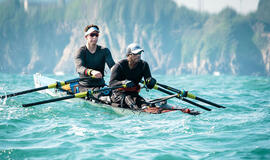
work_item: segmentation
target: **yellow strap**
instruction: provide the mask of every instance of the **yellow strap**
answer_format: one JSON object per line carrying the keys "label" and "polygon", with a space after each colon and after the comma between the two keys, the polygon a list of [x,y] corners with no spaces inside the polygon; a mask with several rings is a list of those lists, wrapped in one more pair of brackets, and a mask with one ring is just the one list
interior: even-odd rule
{"label": "yellow strap", "polygon": [[187,96],[188,97],[192,99],[196,99],[196,96],[192,94],[188,93]]}
{"label": "yellow strap", "polygon": [[51,88],[56,88],[57,84],[58,83],[56,83],[48,85],[49,90]]}
{"label": "yellow strap", "polygon": [[[57,84],[58,83],[55,83],[48,85],[49,90],[51,88],[56,88]],[[65,85],[67,83],[64,81],[60,81],[62,82],[59,82],[61,86]]]}
{"label": "yellow strap", "polygon": [[75,98],[80,98],[88,96],[87,95],[87,91],[85,92],[83,92],[75,94]]}

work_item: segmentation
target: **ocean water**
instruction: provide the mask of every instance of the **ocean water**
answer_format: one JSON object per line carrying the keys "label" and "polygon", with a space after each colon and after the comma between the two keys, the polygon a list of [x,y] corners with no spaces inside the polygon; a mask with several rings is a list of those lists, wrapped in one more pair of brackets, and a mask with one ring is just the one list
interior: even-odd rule
{"label": "ocean water", "polygon": [[[51,96],[38,93],[31,93],[6,99],[0,101],[0,159],[96,159],[124,159],[148,159],[152,160],[195,159],[270,159],[270,79],[266,77],[240,76],[170,76],[154,75],[158,82],[189,91],[197,96],[225,106],[225,110],[195,101],[213,110],[209,112],[177,99],[171,99],[168,103],[201,111],[201,115],[193,116],[179,112],[173,112],[157,115],[152,114],[146,115],[119,115],[107,109],[96,107],[81,101],[68,102],[64,101],[24,108],[20,104],[53,98]],[[29,89],[34,87],[32,75],[16,75],[0,73],[0,95]],[[166,95],[158,91],[150,90],[149,92],[142,90],[141,95],[148,98],[157,98]],[[76,78],[75,76],[61,76],[47,75],[61,80]]]}

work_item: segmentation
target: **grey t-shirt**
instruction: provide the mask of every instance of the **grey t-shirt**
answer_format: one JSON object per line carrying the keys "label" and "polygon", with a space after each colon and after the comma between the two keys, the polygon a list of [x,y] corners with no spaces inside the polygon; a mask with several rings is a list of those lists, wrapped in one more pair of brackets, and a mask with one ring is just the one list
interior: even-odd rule
{"label": "grey t-shirt", "polygon": [[[112,57],[110,50],[107,48],[97,45],[97,49],[96,49],[95,53],[90,53],[86,46],[82,46],[76,53],[74,57],[75,58],[75,62],[76,70],[80,77],[87,77],[89,76],[85,74],[85,72],[87,69],[91,69],[95,70],[100,71],[103,76],[104,76],[105,63],[107,64],[109,68],[113,68],[112,67],[115,63]],[[95,87],[104,86],[105,82],[104,83],[104,79],[88,79],[90,80],[79,81],[80,85],[86,87]]]}

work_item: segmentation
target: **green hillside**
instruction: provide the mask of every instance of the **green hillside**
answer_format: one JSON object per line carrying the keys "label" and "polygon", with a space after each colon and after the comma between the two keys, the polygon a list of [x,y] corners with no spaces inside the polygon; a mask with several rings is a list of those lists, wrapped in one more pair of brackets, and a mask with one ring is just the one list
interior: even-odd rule
{"label": "green hillside", "polygon": [[173,1],[155,0],[144,0],[146,1],[134,0],[130,1],[124,0],[101,0],[97,1],[93,0],[81,0],[46,2],[29,1],[27,11],[24,5],[23,1],[13,0],[4,0],[0,2],[0,72],[30,73],[39,72],[50,73],[58,71],[66,73],[75,73],[74,65],[66,63],[72,63],[72,55],[80,46],[84,44],[83,33],[83,29],[85,25],[93,23],[97,24],[101,27],[101,31],[100,43],[110,48],[116,61],[124,58],[123,53],[127,44],[135,41],[141,44],[146,51],[144,57],[149,63],[152,69],[156,73],[169,74],[213,74],[213,72],[219,72],[222,74],[245,75],[270,75],[270,47],[269,43],[270,21],[268,9],[270,5],[270,1],[265,0],[261,0],[257,11],[246,16],[240,15],[230,8],[225,9],[218,14],[213,14],[201,13],[182,7],[179,8]]}

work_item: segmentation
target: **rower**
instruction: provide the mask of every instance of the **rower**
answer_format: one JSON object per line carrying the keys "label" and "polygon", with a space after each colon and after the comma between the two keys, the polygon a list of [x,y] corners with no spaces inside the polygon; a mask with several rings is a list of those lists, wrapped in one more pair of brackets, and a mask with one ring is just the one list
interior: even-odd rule
{"label": "rower", "polygon": [[[86,45],[82,46],[76,53],[74,57],[75,61],[76,70],[80,77],[81,78],[89,77],[90,78],[79,82],[79,92],[83,92],[89,90],[89,89],[94,90],[98,89],[105,86],[104,75],[105,63],[107,64],[109,68],[113,68],[112,67],[115,63],[113,59],[110,51],[108,48],[101,46],[97,44],[99,35],[100,33],[99,28],[97,25],[91,24],[93,25],[87,25],[84,30],[85,31],[84,36],[87,42]],[[93,95],[97,98],[99,98],[100,94],[98,95]]]}
{"label": "rower", "polygon": [[127,58],[122,60],[114,65],[111,71],[111,75],[109,84],[110,86],[111,87],[119,85],[124,85],[127,87],[122,89],[114,90],[111,97],[112,102],[118,104],[122,107],[128,107],[132,109],[137,110],[149,105],[139,94],[140,89],[140,85],[139,84],[143,77],[146,82],[146,86],[150,89],[151,89],[155,86],[156,82],[156,81],[151,75],[150,69],[148,63],[145,61],[141,60],[141,55],[144,51],[138,44],[134,43],[133,43],[129,45],[128,45],[126,54]]}

